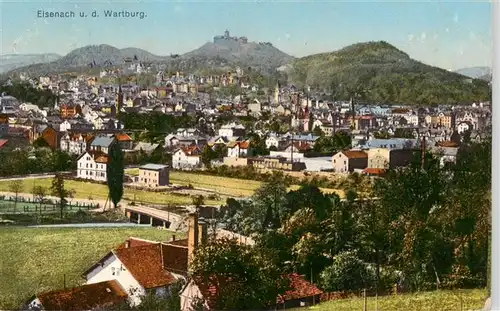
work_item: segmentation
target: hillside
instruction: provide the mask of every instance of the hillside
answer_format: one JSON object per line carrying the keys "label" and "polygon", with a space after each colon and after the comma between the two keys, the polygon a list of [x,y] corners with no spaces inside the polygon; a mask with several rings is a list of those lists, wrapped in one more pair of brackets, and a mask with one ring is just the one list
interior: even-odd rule
{"label": "hillside", "polygon": [[483,77],[491,74],[491,69],[488,67],[469,67],[467,68],[463,68],[455,71],[455,72],[471,78],[475,78],[475,79]]}
{"label": "hillside", "polygon": [[0,74],[21,67],[39,63],[45,63],[57,60],[62,57],[56,54],[50,53],[46,54],[10,54],[0,55]]}
{"label": "hillside", "polygon": [[357,90],[365,100],[387,103],[407,103],[420,104],[461,103],[489,99],[490,89],[487,82],[480,80],[471,80],[460,74],[427,65],[412,59],[407,54],[386,42],[380,41],[355,44],[334,52],[307,56],[293,61],[288,72],[289,82],[299,86],[307,85],[324,89],[333,92],[337,98],[348,98],[350,93]]}
{"label": "hillside", "polygon": [[239,66],[246,69],[250,67],[254,70],[270,74],[275,73],[277,68],[289,62],[294,58],[267,43],[246,42],[230,39],[226,40],[222,39],[213,43],[207,43],[199,48],[177,57],[155,55],[141,49],[131,47],[120,49],[106,44],[85,46],[72,51],[65,56],[49,63],[39,64],[16,68],[7,74],[13,74],[24,72],[38,74],[58,73],[62,72],[86,70],[92,62],[99,66],[104,66],[110,63],[114,66],[121,66],[126,58],[132,59],[136,56],[139,61],[152,63],[154,70],[160,69],[177,70],[192,72],[202,69],[226,69],[232,67]]}
{"label": "hillside", "polygon": [[221,40],[216,43],[208,42],[199,48],[187,53],[182,56],[183,58],[200,57],[207,59],[212,59],[219,58],[224,60],[229,63],[233,63],[245,68],[250,67],[259,71],[267,73],[275,72],[277,68],[288,63],[294,59],[293,57],[276,48],[270,44],[266,44],[253,42],[244,42],[233,40]]}
{"label": "hillside", "polygon": [[133,59],[136,55],[138,60],[146,62],[156,62],[170,59],[167,57],[158,56],[141,49],[135,48],[129,48],[119,49],[109,45],[104,44],[100,45],[90,45],[75,49],[63,57],[48,63],[38,64],[17,68],[8,74],[23,72],[38,74],[59,73],[64,71],[77,70],[88,68],[90,63],[95,63],[96,66],[121,65],[124,63],[124,59],[128,58]]}

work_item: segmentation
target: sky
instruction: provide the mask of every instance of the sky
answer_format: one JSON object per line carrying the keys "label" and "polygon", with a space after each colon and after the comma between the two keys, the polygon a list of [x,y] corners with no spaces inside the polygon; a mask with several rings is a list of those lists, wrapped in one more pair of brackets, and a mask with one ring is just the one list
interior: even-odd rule
{"label": "sky", "polygon": [[[1,54],[55,53],[64,55],[76,48],[91,44],[108,44],[118,48],[133,47],[141,48],[158,55],[181,54],[197,48],[228,29],[232,36],[245,36],[251,41],[268,41],[281,50],[296,57],[337,50],[345,46],[359,42],[384,40],[407,53],[413,58],[428,64],[451,70],[475,66],[491,66],[492,61],[491,14],[491,3],[483,1],[447,1],[410,2],[405,0],[387,2],[373,1],[280,1],[210,1],[100,1],[0,0]],[[137,12],[144,12],[145,17],[105,17],[105,10]],[[50,12],[75,12],[75,17],[50,18],[38,17],[39,11]],[[80,12],[86,13],[87,17],[80,17]],[[100,16],[92,17],[94,11]]]}

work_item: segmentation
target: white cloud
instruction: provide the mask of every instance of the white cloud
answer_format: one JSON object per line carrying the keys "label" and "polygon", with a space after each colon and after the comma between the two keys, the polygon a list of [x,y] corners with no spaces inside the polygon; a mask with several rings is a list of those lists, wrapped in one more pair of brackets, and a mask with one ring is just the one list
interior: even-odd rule
{"label": "white cloud", "polygon": [[286,32],[285,37],[288,41],[289,40],[291,36],[288,32],[287,34]]}
{"label": "white cloud", "polygon": [[426,38],[427,37],[426,32],[422,32],[420,36],[420,40],[421,42],[425,42]]}
{"label": "white cloud", "polygon": [[449,28],[445,28],[445,32],[448,33],[449,32]]}
{"label": "white cloud", "polygon": [[436,31],[433,35],[433,40],[437,40],[439,36],[437,32]]}
{"label": "white cloud", "polygon": [[409,42],[412,42],[414,40],[414,36],[415,35],[411,34],[410,35],[409,34],[407,38]]}
{"label": "white cloud", "polygon": [[453,21],[456,25],[459,21],[459,18],[458,13],[455,13],[453,19]]}

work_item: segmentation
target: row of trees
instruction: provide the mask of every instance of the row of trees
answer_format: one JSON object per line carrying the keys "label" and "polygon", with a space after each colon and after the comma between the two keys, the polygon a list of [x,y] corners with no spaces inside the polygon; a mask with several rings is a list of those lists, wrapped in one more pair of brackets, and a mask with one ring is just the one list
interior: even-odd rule
{"label": "row of trees", "polygon": [[12,96],[22,102],[29,102],[33,104],[37,105],[41,108],[49,107],[53,107],[57,99],[57,95],[51,91],[42,89],[35,88],[29,84],[24,82],[10,83],[12,84],[2,83],[0,85],[0,94],[4,92],[7,94]]}
{"label": "row of trees", "polygon": [[40,148],[33,150],[24,149],[20,150],[14,150],[4,149],[0,150],[0,176],[8,176],[30,174],[72,170],[76,169],[76,157],[61,151],[53,151],[47,148]]}
{"label": "row of trees", "polygon": [[[278,272],[293,271],[306,275],[326,291],[348,291],[366,288],[379,292],[387,291],[396,284],[403,290],[423,290],[439,288],[458,288],[486,286],[487,280],[490,223],[489,216],[491,204],[490,199],[491,141],[479,143],[470,143],[462,147],[454,164],[442,166],[436,157],[426,153],[423,163],[419,157],[406,169],[390,170],[387,176],[376,180],[369,196],[379,200],[364,200],[354,191],[347,191],[345,201],[336,195],[323,193],[316,185],[304,184],[297,190],[287,192],[287,183],[281,174],[275,173],[272,179],[256,192],[251,200],[243,201],[229,199],[217,216],[217,221],[229,230],[254,237],[258,244],[251,251],[227,241],[211,242],[197,251],[192,269],[193,274],[222,289],[222,279],[212,280],[210,276],[219,275],[239,279],[237,288],[231,288],[218,301],[220,309],[235,308],[239,309],[258,308],[250,300],[261,306],[272,302],[272,296],[281,289],[275,283],[258,282],[263,287],[255,290],[254,281],[271,275],[275,280]],[[265,258],[265,263],[251,264],[259,261],[253,258]],[[237,297],[241,297],[242,305],[236,304]],[[245,275],[252,275],[252,280],[244,279]],[[247,264],[239,263],[241,257]],[[224,297],[233,297],[228,302]]]}

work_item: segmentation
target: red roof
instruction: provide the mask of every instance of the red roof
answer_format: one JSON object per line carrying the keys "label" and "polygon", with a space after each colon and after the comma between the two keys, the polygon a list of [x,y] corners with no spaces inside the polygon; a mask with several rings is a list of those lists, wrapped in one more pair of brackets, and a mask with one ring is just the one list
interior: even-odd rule
{"label": "red roof", "polygon": [[371,175],[383,175],[385,173],[385,169],[375,168],[367,168],[363,170],[363,173]]}
{"label": "red roof", "polygon": [[161,251],[163,259],[163,265],[164,269],[168,270],[174,273],[182,274],[186,274],[188,269],[188,247],[176,245],[162,244],[162,250]]}
{"label": "red roof", "polygon": [[138,246],[130,248],[125,248],[117,249],[115,253],[118,258],[129,271],[136,280],[145,288],[153,288],[168,285],[176,281],[173,275],[169,272],[163,269],[161,249],[160,244],[152,244],[148,245]]}
{"label": "red roof", "polygon": [[323,294],[323,292],[314,285],[309,282],[298,274],[294,273],[292,274],[284,276],[289,280],[290,284],[289,285],[291,289],[285,292],[284,294],[277,297],[277,303],[284,303],[282,302],[293,300],[310,297]]}
{"label": "red roof", "polygon": [[107,307],[124,301],[127,297],[127,295],[123,288],[114,280],[85,285],[73,288],[42,293],[36,296],[42,305],[44,310],[87,310],[94,309],[98,307]]}
{"label": "red roof", "polygon": [[[291,274],[282,276],[289,280],[290,290],[286,291],[283,295],[278,295],[276,302],[281,303],[292,300],[320,295],[324,293],[314,285],[307,281],[301,276],[295,273]],[[210,308],[214,308],[216,303],[217,295],[217,288],[210,284],[205,284],[201,278],[197,278],[195,282],[203,296],[203,297]],[[224,282],[224,280],[219,278],[218,277],[217,281]],[[229,277],[225,282],[230,282]],[[213,282],[216,283],[215,277]],[[223,284],[219,285],[223,287]]]}
{"label": "red roof", "polygon": [[128,239],[123,243],[117,246],[116,249],[119,249],[126,248],[127,241],[129,243],[128,247],[130,248],[135,247],[149,245],[155,244],[159,244],[159,242],[152,241],[140,239],[132,237]]}
{"label": "red roof", "polygon": [[352,159],[362,158],[366,158],[369,156],[363,151],[344,151],[342,152],[347,158]]}
{"label": "red roof", "polygon": [[0,139],[0,147],[1,149],[4,145],[5,147],[5,144],[9,141],[5,139]]}

